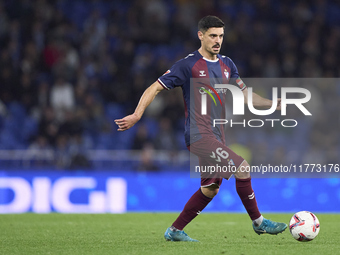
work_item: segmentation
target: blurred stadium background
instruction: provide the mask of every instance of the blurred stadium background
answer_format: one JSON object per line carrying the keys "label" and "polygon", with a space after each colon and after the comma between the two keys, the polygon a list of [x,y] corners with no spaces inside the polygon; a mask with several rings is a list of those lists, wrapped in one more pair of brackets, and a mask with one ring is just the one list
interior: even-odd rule
{"label": "blurred stadium background", "polygon": [[[278,1],[274,0],[245,1],[227,0],[212,1],[164,0],[107,1],[103,0],[58,0],[0,0],[0,212],[114,212],[137,211],[179,211],[192,192],[198,188],[199,180],[189,178],[189,154],[185,147],[183,133],[184,113],[181,90],[160,93],[139,123],[129,131],[118,133],[113,120],[132,113],[143,91],[174,63],[199,47],[196,22],[205,15],[217,15],[226,23],[226,32],[221,53],[231,57],[238,67],[241,77],[263,77],[334,78],[340,76],[340,6],[337,1],[315,0]],[[339,163],[339,131],[340,84],[334,83],[314,87],[317,102],[324,110],[312,121],[301,121],[296,129],[288,131],[280,128],[230,131],[228,140],[250,157],[253,164],[268,163],[276,164],[309,162],[313,161],[320,164]],[[263,211],[296,211],[300,209],[327,212],[340,212],[340,180],[335,179],[261,179],[253,182]],[[243,212],[238,200],[233,181],[223,184],[222,192],[206,210]],[[301,203],[292,205],[291,198],[302,195]],[[269,194],[264,188],[269,185],[273,191]],[[172,189],[170,196],[166,186]]]}

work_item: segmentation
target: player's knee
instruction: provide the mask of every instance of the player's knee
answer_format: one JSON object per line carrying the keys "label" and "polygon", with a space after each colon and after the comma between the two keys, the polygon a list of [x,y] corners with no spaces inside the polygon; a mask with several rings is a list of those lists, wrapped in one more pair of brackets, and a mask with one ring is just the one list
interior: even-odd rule
{"label": "player's knee", "polygon": [[207,197],[212,198],[218,194],[219,189],[218,185],[212,185],[208,187],[201,187],[201,190],[203,194]]}
{"label": "player's knee", "polygon": [[243,161],[243,162],[240,166],[237,171],[234,175],[235,175],[235,178],[241,179],[245,179],[250,178],[250,166],[247,161]]}

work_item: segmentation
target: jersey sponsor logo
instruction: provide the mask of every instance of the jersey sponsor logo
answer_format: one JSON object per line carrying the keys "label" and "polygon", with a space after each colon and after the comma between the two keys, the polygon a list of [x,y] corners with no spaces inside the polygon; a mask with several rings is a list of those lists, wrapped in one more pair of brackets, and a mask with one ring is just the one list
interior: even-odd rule
{"label": "jersey sponsor logo", "polygon": [[201,107],[201,113],[202,115],[206,115],[207,113],[207,94],[211,97],[216,107],[217,105],[216,100],[211,92],[213,92],[217,97],[222,107],[222,101],[220,97],[215,89],[209,85],[205,84],[199,82],[199,83],[205,85],[203,86],[207,86],[209,90],[208,90],[203,87],[201,87],[200,86],[199,91],[201,94],[201,98],[202,102]]}
{"label": "jersey sponsor logo", "polygon": [[206,76],[206,75],[204,70],[200,70],[202,71],[198,71],[200,72],[199,76],[202,77]]}
{"label": "jersey sponsor logo", "polygon": [[214,102],[215,106],[217,106],[216,100],[215,99],[211,92],[213,92],[217,97],[222,107],[222,101],[219,95],[218,96],[218,92],[211,86],[200,82],[198,83],[208,87],[208,90],[203,87],[201,87],[199,88],[199,92],[200,92],[202,96],[206,96],[207,93],[210,96]]}

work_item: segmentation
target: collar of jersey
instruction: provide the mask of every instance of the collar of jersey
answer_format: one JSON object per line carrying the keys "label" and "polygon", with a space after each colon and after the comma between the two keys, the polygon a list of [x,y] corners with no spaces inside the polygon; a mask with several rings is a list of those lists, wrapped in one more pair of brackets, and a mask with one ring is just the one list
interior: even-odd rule
{"label": "collar of jersey", "polygon": [[209,62],[218,62],[219,60],[219,58],[218,58],[215,60],[210,60],[204,57],[203,58],[203,59]]}

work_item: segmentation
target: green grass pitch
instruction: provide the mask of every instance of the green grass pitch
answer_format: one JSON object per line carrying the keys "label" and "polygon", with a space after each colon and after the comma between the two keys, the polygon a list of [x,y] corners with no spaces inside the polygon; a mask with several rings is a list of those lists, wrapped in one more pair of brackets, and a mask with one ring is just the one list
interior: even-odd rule
{"label": "green grass pitch", "polygon": [[[0,254],[108,254],[196,254],[286,254],[338,254],[340,247],[340,214],[317,214],[321,224],[319,236],[315,240],[306,243],[298,242],[291,237],[288,229],[283,233],[276,236],[255,234],[252,229],[251,222],[246,214],[212,213],[203,213],[184,229],[192,238],[199,239],[199,243],[166,242],[163,236],[166,229],[178,215],[174,213],[129,213],[120,215],[108,214],[48,214],[44,215],[34,214],[0,215]],[[288,223],[292,214],[265,214],[264,216],[271,219]]]}

